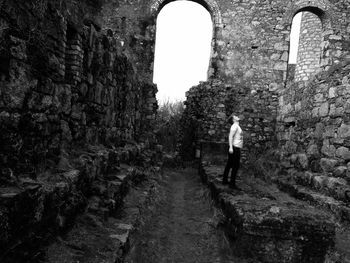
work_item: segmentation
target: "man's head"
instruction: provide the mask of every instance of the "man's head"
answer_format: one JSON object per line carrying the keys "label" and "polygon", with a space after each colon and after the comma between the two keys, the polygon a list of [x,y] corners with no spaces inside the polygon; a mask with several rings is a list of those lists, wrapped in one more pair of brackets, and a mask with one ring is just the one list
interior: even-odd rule
{"label": "man's head", "polygon": [[232,117],[233,122],[239,122],[240,120],[240,118],[236,115],[233,114]]}
{"label": "man's head", "polygon": [[235,115],[233,112],[228,118],[227,120],[231,123],[231,122],[236,123],[234,122],[238,122],[243,119],[243,115]]}

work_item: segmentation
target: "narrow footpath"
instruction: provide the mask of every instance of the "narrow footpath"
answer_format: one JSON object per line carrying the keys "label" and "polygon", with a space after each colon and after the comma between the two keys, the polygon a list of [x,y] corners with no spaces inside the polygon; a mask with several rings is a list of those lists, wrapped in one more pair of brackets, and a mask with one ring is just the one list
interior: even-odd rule
{"label": "narrow footpath", "polygon": [[163,263],[167,262],[186,263],[234,263],[245,263],[249,261],[234,257],[230,248],[228,239],[224,234],[223,229],[220,229],[220,213],[213,206],[208,190],[200,181],[197,170],[193,169],[177,170],[168,170],[164,171],[163,198],[152,217],[145,224],[135,238],[136,241],[125,261],[128,263]]}

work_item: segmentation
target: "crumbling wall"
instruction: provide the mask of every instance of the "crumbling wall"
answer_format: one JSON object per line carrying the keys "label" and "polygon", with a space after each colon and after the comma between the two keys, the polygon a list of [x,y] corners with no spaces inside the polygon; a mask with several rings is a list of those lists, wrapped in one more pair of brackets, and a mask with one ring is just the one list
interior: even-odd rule
{"label": "crumbling wall", "polygon": [[[50,222],[61,222],[60,210],[71,212],[84,203],[83,194],[74,195],[80,191],[70,190],[71,183],[61,185],[61,180],[78,182],[78,186],[91,185],[97,174],[107,166],[102,153],[96,150],[96,146],[115,148],[136,141],[143,142],[142,147],[150,145],[146,135],[152,131],[151,124],[156,109],[155,88],[152,81],[157,14],[168,1],[162,0],[124,1],[50,1],[30,0],[20,1],[2,0],[0,4],[0,132],[1,198],[0,223],[2,244],[11,244],[11,230],[25,221],[27,215],[36,222],[42,222],[40,215],[50,207],[43,205],[42,188],[37,186],[38,182],[51,177],[56,187],[64,189],[66,201],[62,205],[75,204],[67,209],[59,207]],[[247,151],[252,152],[256,149],[263,153],[265,148],[275,142],[275,131],[287,157],[296,153],[292,159],[306,169],[320,164],[322,171],[337,171],[344,176],[348,158],[347,132],[348,118],[345,113],[347,97],[347,66],[341,69],[339,75],[333,66],[349,55],[350,38],[349,33],[349,1],[307,0],[232,1],[224,0],[198,0],[212,14],[213,26],[212,56],[208,72],[209,81],[192,90],[188,104],[189,108],[200,104],[205,114],[201,120],[198,140],[226,141],[228,125],[224,120],[232,112],[244,115],[243,125]],[[320,73],[311,84],[287,82],[288,50],[292,18],[298,11],[311,11],[320,18],[322,25],[322,41],[321,70],[327,70],[331,80]],[[11,220],[23,210],[24,201],[30,195],[34,205],[17,221]],[[61,174],[76,167],[84,171],[88,166],[94,176],[88,177],[85,173]],[[134,144],[136,150],[127,154],[132,160],[141,148]],[[32,220],[20,230],[31,232]],[[114,156],[120,156],[113,150],[108,159],[112,165]],[[308,151],[317,157],[308,158]],[[57,189],[59,201],[63,197]],[[83,154],[76,149],[87,149]],[[81,184],[80,178],[88,179]],[[341,86],[337,79],[342,79]]]}
{"label": "crumbling wall", "polygon": [[[93,7],[86,5],[60,7],[58,3],[43,4],[42,13],[38,13],[38,17],[32,15],[25,4],[7,2],[3,5],[1,17],[3,26],[1,42],[2,58],[7,64],[2,72],[0,108],[1,106],[1,142],[3,146],[0,151],[2,171],[9,169],[17,175],[34,176],[43,171],[49,166],[48,159],[58,164],[63,152],[68,151],[75,145],[95,144],[112,145],[120,145],[128,141],[140,139],[149,129],[149,122],[154,116],[156,105],[155,95],[156,89],[154,85],[139,78],[133,64],[123,52],[120,43],[114,38],[112,30],[105,33],[98,32],[101,27],[92,20],[84,20],[83,14]],[[25,2],[35,8],[39,8],[37,2]],[[76,17],[70,14],[81,14]]]}
{"label": "crumbling wall", "polygon": [[180,143],[181,143],[181,154],[185,160],[192,160],[200,149],[202,141],[219,141],[223,142],[227,141],[226,128],[229,124],[226,112],[225,100],[226,94],[226,87],[222,81],[218,80],[214,80],[209,82],[203,82],[196,86],[191,88],[186,94],[185,108],[181,122],[182,125],[181,130],[182,131]]}
{"label": "crumbling wall", "polygon": [[283,167],[292,174],[299,171],[299,181],[307,186],[319,191],[325,192],[339,200],[348,202],[350,200],[349,173],[350,149],[349,140],[350,84],[349,80],[350,76],[350,67],[349,60],[346,60],[332,67],[327,71],[317,74],[315,79],[308,83],[299,82],[289,85],[281,95],[280,100],[281,109],[278,120],[278,129],[277,133],[280,144],[283,163]]}
{"label": "crumbling wall", "polygon": [[[276,140],[274,127],[275,123],[274,114],[271,114],[277,95],[270,97],[266,93],[264,99],[260,98],[261,94],[247,94],[249,88],[242,86],[232,86],[218,79],[213,80],[201,83],[197,86],[191,88],[186,94],[186,108],[183,115],[183,136],[182,140],[183,154],[187,159],[193,158],[196,149],[199,150],[203,142],[214,142],[228,145],[228,135],[232,119],[228,117],[233,113],[242,117],[240,124],[244,132],[244,140],[243,159],[248,159],[250,155],[258,154],[267,148],[271,148],[275,144]],[[251,102],[252,98],[256,101]]]}
{"label": "crumbling wall", "polygon": [[[310,79],[320,70],[327,70],[332,65],[340,62],[341,58],[349,54],[347,35],[348,19],[348,11],[345,11],[346,1],[331,2],[327,1],[304,1],[235,1],[231,2],[221,1],[217,3],[219,12],[220,23],[215,22],[214,18],[219,16],[213,14],[213,22],[216,27],[213,38],[216,44],[214,50],[212,64],[215,74],[208,76],[213,80],[219,79],[229,87],[226,91],[225,100],[225,114],[232,113],[241,114],[246,118],[241,122],[245,130],[245,139],[249,152],[263,152],[277,142],[275,134],[276,128],[276,118],[289,106],[282,101],[281,95],[289,84],[294,81],[288,65],[290,34],[292,19],[297,12],[312,12],[313,18],[304,17],[303,27],[313,28],[317,26],[320,30],[313,30],[317,36],[311,36],[312,39],[305,38],[301,42],[302,47],[299,58],[301,70],[297,69],[297,76]],[[317,45],[320,48],[316,51],[320,54],[311,59],[307,53]],[[213,94],[220,100],[219,92]],[[212,122],[209,117],[207,122]],[[216,134],[224,134],[217,131]],[[221,141],[223,138],[215,138]],[[206,3],[211,6],[212,2]]]}
{"label": "crumbling wall", "polygon": [[[153,139],[150,135],[157,105],[155,97],[156,86],[138,75],[137,68],[128,51],[118,40],[118,33],[103,27],[100,15],[102,1],[27,1],[0,1],[0,168],[0,261],[4,261],[9,254],[20,255],[19,250],[29,250],[46,239],[45,237],[69,226],[76,215],[85,209],[90,196],[97,192],[109,201],[103,199],[100,203],[107,206],[107,202],[117,203],[119,191],[106,175],[112,172],[118,171],[121,162],[128,163],[150,164],[155,160],[151,152],[145,156],[151,145]],[[104,187],[92,190],[96,181]]]}
{"label": "crumbling wall", "polygon": [[[298,55],[298,63],[305,64],[296,69],[295,81],[291,78],[286,82],[285,86],[279,93],[279,104],[277,120],[277,131],[282,169],[291,182],[325,194],[330,202],[335,204],[331,210],[335,210],[342,205],[341,202],[349,202],[348,170],[347,166],[349,146],[347,142],[346,128],[348,124],[347,108],[348,95],[347,95],[349,71],[349,41],[348,34],[349,14],[345,7],[348,3],[340,1],[319,6],[318,9],[306,9],[314,14],[310,24],[306,24],[305,18],[301,34],[301,50]],[[320,47],[314,40],[319,37],[312,21],[319,18],[322,24]],[[318,52],[321,48],[321,56],[314,56],[314,62],[308,51],[308,45],[318,47],[313,50]],[[305,36],[303,31],[307,27],[312,27],[312,34]],[[316,64],[319,58],[320,66]],[[338,13],[343,9],[343,14]],[[339,217],[343,217],[340,212]]]}

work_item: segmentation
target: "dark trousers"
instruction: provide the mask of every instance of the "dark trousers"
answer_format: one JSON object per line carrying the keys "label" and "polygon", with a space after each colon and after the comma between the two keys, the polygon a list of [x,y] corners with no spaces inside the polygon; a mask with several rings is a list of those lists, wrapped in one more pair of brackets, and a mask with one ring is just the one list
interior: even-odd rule
{"label": "dark trousers", "polygon": [[235,182],[237,173],[240,166],[240,163],[241,149],[237,147],[233,147],[233,153],[228,153],[228,158],[226,166],[224,172],[223,179],[223,183],[228,183],[228,174],[230,169],[232,169],[231,172],[230,185],[235,186]]}

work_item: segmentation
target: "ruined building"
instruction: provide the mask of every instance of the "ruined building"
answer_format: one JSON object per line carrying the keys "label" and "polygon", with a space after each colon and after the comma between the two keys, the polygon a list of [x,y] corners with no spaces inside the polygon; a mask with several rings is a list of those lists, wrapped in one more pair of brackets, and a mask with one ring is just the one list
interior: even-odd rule
{"label": "ruined building", "polygon": [[[22,242],[33,242],[37,233],[63,228],[86,206],[87,200],[93,194],[96,181],[108,184],[108,176],[102,176],[119,169],[120,162],[154,165],[157,161],[157,149],[152,124],[157,110],[156,87],[152,82],[157,13],[170,1],[160,0],[127,1],[111,0],[53,1],[37,0],[0,0],[0,248],[7,253]],[[187,114],[197,121],[191,131],[197,147],[203,142],[222,142],[226,140],[228,124],[226,119],[233,111],[245,116],[242,126],[245,131],[245,159],[248,163],[251,155],[259,156],[272,149],[286,180],[327,195],[333,201],[323,202],[342,220],[350,219],[350,178],[350,0],[231,0],[198,0],[211,14],[213,25],[212,49],[207,81],[189,90],[186,103]],[[302,11],[301,34],[297,64],[288,64],[291,25],[294,16]]]}

